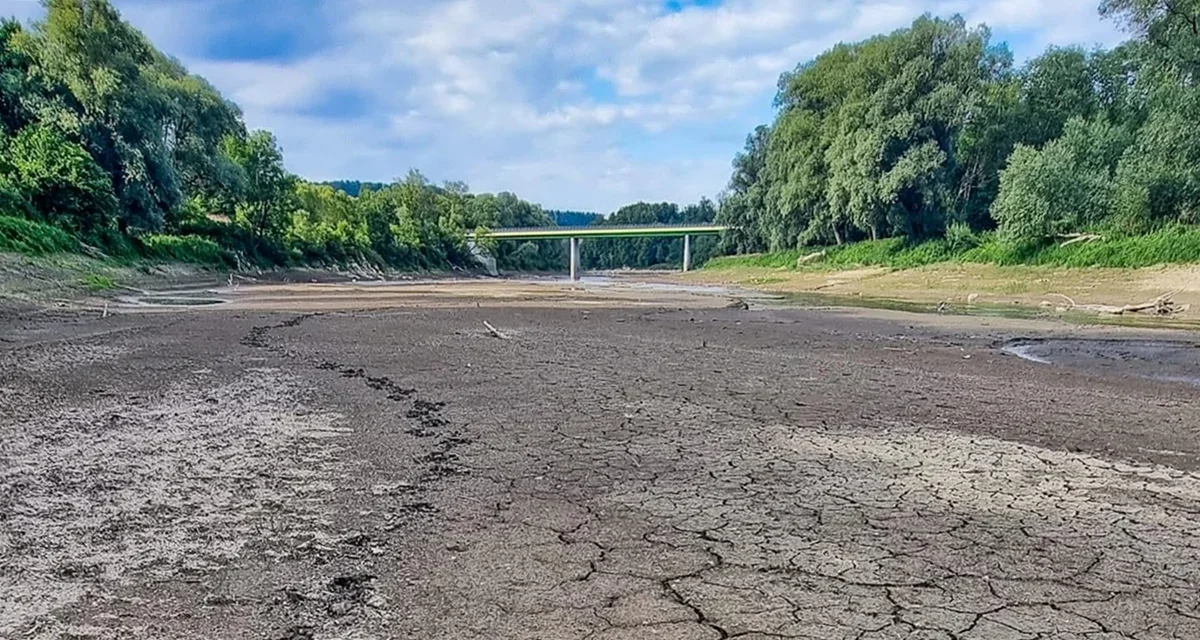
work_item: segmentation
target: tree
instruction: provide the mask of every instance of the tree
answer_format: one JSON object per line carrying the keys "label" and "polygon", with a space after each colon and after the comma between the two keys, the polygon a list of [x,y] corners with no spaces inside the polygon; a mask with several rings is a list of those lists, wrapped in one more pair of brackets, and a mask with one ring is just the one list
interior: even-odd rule
{"label": "tree", "polygon": [[161,110],[157,113],[163,146],[181,191],[188,196],[212,200],[239,187],[237,169],[221,151],[222,141],[229,137],[242,137],[246,135],[239,108],[224,98],[204,79],[189,74],[178,61],[167,58],[156,52],[154,65],[147,70],[151,84],[161,101]]}
{"label": "tree", "polygon": [[56,98],[41,105],[41,119],[54,119],[63,130],[77,136],[103,169],[111,175],[119,206],[121,226],[138,229],[161,229],[168,212],[181,203],[183,196],[163,135],[161,115],[167,108],[163,97],[151,80],[149,71],[157,64],[157,53],[141,33],[124,21],[107,0],[45,0],[47,16],[16,42],[32,58],[31,73],[50,87]]}
{"label": "tree", "polygon": [[370,238],[365,217],[362,210],[355,199],[327,185],[321,185],[300,181],[295,185],[294,205],[284,237],[289,245],[300,249],[310,261],[320,261],[331,260],[336,262],[363,259],[370,250]]}
{"label": "tree", "polygon": [[292,207],[292,194],[296,179],[284,169],[282,153],[273,135],[266,131],[256,131],[245,137],[229,136],[222,142],[221,149],[226,158],[240,170],[239,180],[244,188],[235,207],[235,221],[248,230],[255,239],[256,248],[261,245],[263,240],[277,240],[281,238]]}
{"label": "tree", "polygon": [[1077,117],[1067,121],[1062,137],[1049,143],[1040,149],[1025,145],[1018,146],[1000,178],[1000,191],[991,211],[1005,235],[1015,240],[1041,241],[1072,232],[1082,231],[1100,224],[1110,214],[1114,192],[1113,175],[1117,162],[1131,141],[1126,132],[1102,119],[1089,122]]}
{"label": "tree", "polygon": [[1090,118],[1098,111],[1097,97],[1094,89],[1093,76],[1087,53],[1077,47],[1052,48],[1030,62],[1022,76],[1021,86],[1023,111],[1021,120],[1023,127],[1019,141],[1032,146],[1038,147],[1061,136],[1066,122],[1074,117]]}
{"label": "tree", "polygon": [[1100,10],[1103,15],[1117,20],[1138,38],[1143,39],[1153,45],[1166,64],[1177,67],[1193,79],[1200,68],[1200,0],[1102,0]]}
{"label": "tree", "polygon": [[16,46],[20,39],[23,30],[18,22],[7,19],[0,19],[0,133],[12,134],[28,124],[32,118],[28,104],[33,97],[40,95],[42,89],[36,85],[29,76],[30,61],[29,56]]}
{"label": "tree", "polygon": [[3,173],[8,183],[24,196],[41,217],[54,224],[81,232],[93,232],[107,227],[116,215],[117,204],[108,175],[97,165],[86,151],[59,133],[47,127],[34,125],[23,128],[4,148]]}
{"label": "tree", "polygon": [[741,252],[761,251],[767,246],[758,222],[764,208],[763,195],[766,187],[763,183],[762,175],[766,165],[767,152],[771,134],[770,127],[760,126],[747,137],[744,151],[736,155],[733,161],[734,172],[730,180],[726,196],[722,200],[717,220],[731,228],[721,236],[721,245],[726,251]]}
{"label": "tree", "polygon": [[1148,121],[1139,130],[1135,141],[1121,158],[1116,175],[1116,189],[1115,208],[1119,225],[1127,232],[1144,232],[1166,223],[1200,223],[1200,91],[1193,87],[1168,85],[1158,89]]}
{"label": "tree", "polygon": [[855,233],[875,238],[893,234],[919,239],[940,234],[955,206],[965,206],[983,177],[979,174],[987,164],[997,164],[974,149],[974,167],[967,172],[959,167],[959,146],[964,129],[987,130],[979,117],[1000,113],[1002,109],[984,110],[992,85],[1009,77],[1012,59],[1006,49],[991,46],[987,28],[969,29],[961,18],[942,20],[923,16],[909,28],[852,45],[840,45],[783,77],[777,103],[785,107],[778,118],[767,159],[767,206],[762,216],[764,232],[773,248],[788,248],[798,242],[830,240],[841,243]]}

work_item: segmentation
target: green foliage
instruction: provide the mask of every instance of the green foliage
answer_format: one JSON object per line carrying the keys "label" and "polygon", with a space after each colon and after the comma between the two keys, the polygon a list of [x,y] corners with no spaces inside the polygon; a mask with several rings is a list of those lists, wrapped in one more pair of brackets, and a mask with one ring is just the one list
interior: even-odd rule
{"label": "green foliage", "polygon": [[[648,268],[669,265],[675,267],[683,264],[683,238],[642,238],[624,239],[598,238],[581,241],[581,262],[586,269]],[[624,207],[597,224],[603,226],[688,224],[712,223],[717,214],[716,206],[709,199],[703,199],[697,204],[681,208],[671,203],[638,203]],[[693,237],[691,248],[693,265],[703,265],[716,251],[717,239],[710,237]]]}
{"label": "green foliage", "polygon": [[86,290],[94,292],[102,292],[115,288],[116,282],[110,277],[106,275],[94,273],[88,273],[81,280],[81,284]]}
{"label": "green foliage", "polygon": [[147,259],[187,263],[213,267],[236,267],[237,263],[234,255],[209,239],[191,235],[180,236],[159,234],[150,234],[138,238],[142,254]]}
{"label": "green foliage", "polygon": [[9,252],[36,255],[79,251],[80,245],[75,237],[59,228],[50,225],[21,218],[0,215],[0,252]]}
{"label": "green foliage", "polygon": [[1166,223],[1175,222],[1194,224],[1200,223],[1200,91],[1193,87],[1168,86],[1159,90],[1153,102],[1154,106],[1148,119],[1138,132],[1136,140],[1121,159],[1117,171],[1116,199],[1113,225],[1126,233],[1144,232]]}
{"label": "green foliage", "polygon": [[1000,177],[1000,191],[991,211],[1003,233],[1016,240],[1040,240],[1053,238],[1070,232],[1093,228],[1101,223],[1109,213],[1113,196],[1113,174],[1118,160],[1129,143],[1128,134],[1102,120],[1086,121],[1076,117],[1066,124],[1063,135],[1040,150],[1027,146],[1018,146]]}
{"label": "green foliage", "polygon": [[1100,8],[1102,14],[1117,19],[1138,38],[1152,45],[1156,58],[1164,64],[1175,67],[1192,76],[1200,67],[1200,0],[1102,0]]}
{"label": "green foliage", "polygon": [[983,243],[984,239],[982,235],[976,232],[966,223],[960,222],[956,222],[947,226],[945,234],[945,241],[948,248],[951,252],[959,253],[978,247]]}
{"label": "green foliage", "polygon": [[358,197],[364,190],[379,191],[389,186],[385,183],[373,182],[367,182],[340,180],[323,183],[343,193],[352,197]]}
{"label": "green foliage", "polygon": [[299,183],[295,188],[295,207],[285,233],[287,243],[303,252],[308,261],[317,262],[328,260],[340,262],[363,259],[370,248],[370,236],[365,215],[352,197],[330,186],[305,183]]}
{"label": "green foliage", "polygon": [[250,232],[252,236],[259,240],[279,237],[284,231],[292,203],[290,198],[297,180],[287,172],[283,165],[283,156],[273,135],[265,131],[257,131],[246,137],[227,136],[221,143],[221,151],[240,172],[241,199],[234,207],[235,221]]}
{"label": "green foliage", "polygon": [[567,227],[576,226],[586,226],[597,223],[604,218],[601,214],[590,212],[551,210],[546,212],[553,222],[554,225]]}
{"label": "green foliage", "polygon": [[23,128],[5,148],[4,172],[11,185],[22,194],[42,217],[54,224],[84,232],[90,232],[107,226],[115,215],[117,203],[112,191],[110,179],[86,151],[57,132],[45,126],[34,125]]}
{"label": "green foliage", "polygon": [[[804,255],[813,247],[848,244],[865,239],[904,239],[830,252],[824,263],[915,264],[972,251],[991,251],[1000,259],[1040,260],[1051,238],[1094,229],[1118,235],[1150,232],[1170,224],[1200,224],[1200,94],[1194,80],[1200,72],[1199,0],[1103,0],[1101,12],[1124,23],[1136,38],[1110,51],[1053,47],[1018,70],[1006,49],[992,45],[987,27],[968,28],[961,19],[918,18],[909,28],[833,48],[780,77],[776,121],[756,129],[739,155],[717,219],[736,227],[722,238],[721,251]],[[979,234],[999,227],[1002,236],[985,242]]]}
{"label": "green foliage", "polygon": [[[944,20],[922,16],[907,29],[855,44],[838,46],[781,78],[778,102],[783,108],[773,127],[758,129],[736,161],[729,188],[733,195],[723,203],[721,219],[741,228],[726,239],[725,250],[784,249],[803,243],[841,243],[860,237],[878,238],[893,235],[919,239],[940,235],[949,219],[970,219],[955,210],[980,210],[972,196],[987,189],[988,170],[998,165],[993,146],[1010,144],[1003,135],[1014,110],[1015,90],[997,91],[992,88],[1009,80],[1012,59],[1006,50],[992,46],[987,28],[969,29],[961,18]],[[977,118],[980,111],[1005,119],[993,127]]]}
{"label": "green foliage", "polygon": [[1117,268],[1136,268],[1167,264],[1200,263],[1200,228],[1173,226],[1150,234],[1133,236],[1120,236],[1066,245],[1012,240],[995,233],[973,234],[974,246],[954,246],[949,239],[937,239],[911,245],[898,237],[825,248],[826,255],[819,263],[797,266],[797,260],[811,251],[804,250],[714,258],[707,266],[712,269],[765,268],[792,270],[799,269],[838,269],[871,266],[905,269],[950,262],[1001,265],[1037,265],[1078,268],[1102,267]]}

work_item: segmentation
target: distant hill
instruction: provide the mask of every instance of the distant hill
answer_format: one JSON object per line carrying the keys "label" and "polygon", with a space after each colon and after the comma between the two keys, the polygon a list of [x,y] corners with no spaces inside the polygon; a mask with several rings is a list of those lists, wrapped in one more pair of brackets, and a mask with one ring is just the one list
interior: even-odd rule
{"label": "distant hill", "polygon": [[559,226],[587,226],[603,220],[603,216],[597,213],[589,212],[550,210],[546,212],[555,220],[555,224]]}
{"label": "distant hill", "polygon": [[323,183],[356,198],[365,187],[373,191],[380,191],[388,185],[384,183],[374,182],[346,181],[331,181]]}

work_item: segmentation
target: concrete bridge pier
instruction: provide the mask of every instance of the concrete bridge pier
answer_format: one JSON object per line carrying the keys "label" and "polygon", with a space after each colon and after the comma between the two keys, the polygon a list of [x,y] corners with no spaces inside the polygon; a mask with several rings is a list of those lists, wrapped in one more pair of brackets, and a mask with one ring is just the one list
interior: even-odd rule
{"label": "concrete bridge pier", "polygon": [[691,268],[691,254],[690,256],[691,248],[690,235],[683,235],[683,272],[688,272]]}
{"label": "concrete bridge pier", "polygon": [[570,250],[570,281],[577,282],[580,276],[580,259],[579,238],[575,237],[569,238]]}

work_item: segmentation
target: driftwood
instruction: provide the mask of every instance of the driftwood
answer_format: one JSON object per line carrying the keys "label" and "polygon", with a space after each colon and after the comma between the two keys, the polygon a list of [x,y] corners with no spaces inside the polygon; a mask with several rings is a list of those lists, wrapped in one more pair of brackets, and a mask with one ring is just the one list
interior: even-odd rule
{"label": "driftwood", "polygon": [[1171,292],[1144,303],[1120,306],[1093,304],[1079,305],[1071,298],[1062,294],[1050,294],[1065,299],[1067,307],[1058,307],[1063,311],[1079,310],[1108,315],[1119,315],[1149,313],[1159,316],[1171,316],[1186,312],[1190,309],[1190,305],[1180,305],[1175,303],[1172,298],[1177,292]]}
{"label": "driftwood", "polygon": [[487,321],[483,321],[484,325],[491,335],[499,339],[506,340],[510,338],[498,330]]}
{"label": "driftwood", "polygon": [[824,250],[802,256],[796,260],[797,266],[805,265],[822,260],[828,253]]}
{"label": "driftwood", "polygon": [[1065,247],[1073,244],[1090,242],[1098,240],[1104,240],[1104,236],[1096,234],[1082,233],[1078,233],[1074,234],[1067,234],[1058,237],[1065,240],[1058,246]]}

